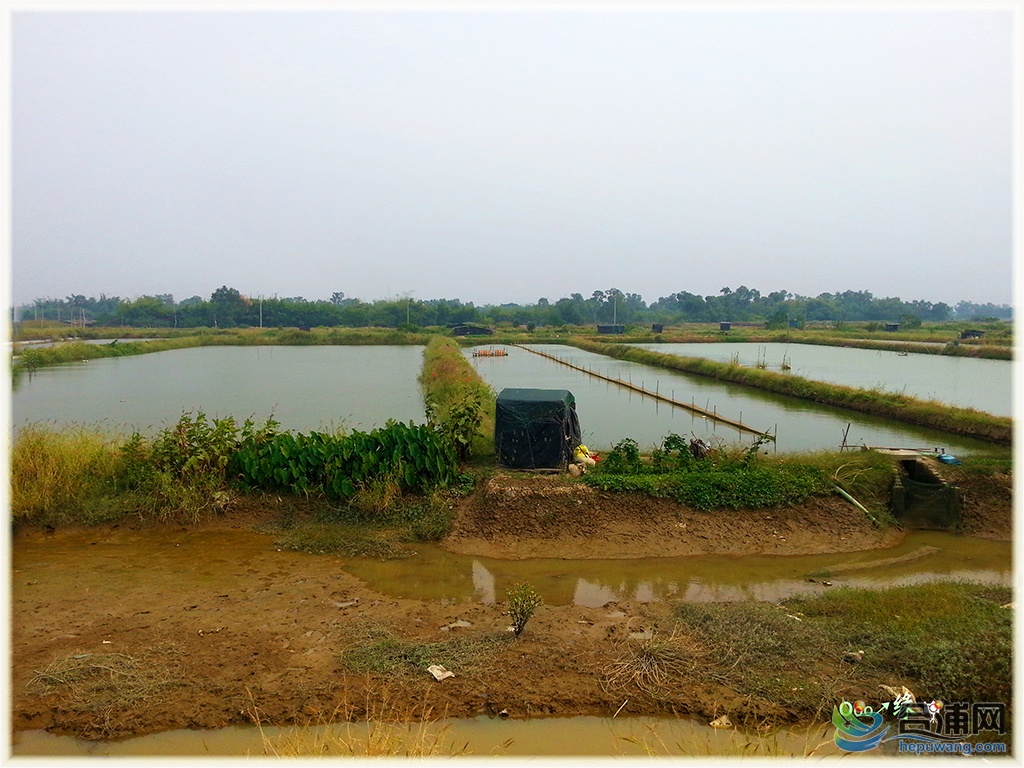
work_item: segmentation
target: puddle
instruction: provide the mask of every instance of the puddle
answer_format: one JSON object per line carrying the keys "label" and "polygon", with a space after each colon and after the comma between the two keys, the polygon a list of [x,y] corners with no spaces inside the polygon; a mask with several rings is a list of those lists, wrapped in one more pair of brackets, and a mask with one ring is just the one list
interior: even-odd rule
{"label": "puddle", "polygon": [[492,603],[504,599],[505,590],[517,582],[528,582],[548,605],[602,606],[610,602],[674,600],[696,602],[753,600],[774,602],[793,595],[814,594],[840,586],[875,588],[938,581],[964,580],[1012,586],[1011,542],[992,541],[940,532],[912,531],[896,548],[812,556],[698,556],[625,560],[580,560],[546,559],[507,561],[450,553],[435,545],[419,545],[413,558],[384,561],[276,552],[272,536],[244,531],[193,532],[118,531],[71,533],[55,541],[21,541],[11,550],[17,586],[60,574],[72,575],[78,589],[103,588],[113,578],[144,573],[149,589],[174,591],[219,585],[236,573],[240,565],[259,572],[271,559],[283,574],[341,568],[365,582],[369,588],[391,597],[438,601]]}
{"label": "puddle", "polygon": [[1002,585],[1012,585],[1011,543],[964,537],[941,532],[914,531],[895,547],[883,550],[808,556],[697,556],[627,560],[563,560],[545,559],[510,561],[459,555],[434,547],[419,547],[417,556],[400,561],[348,560],[344,569],[366,582],[373,589],[393,597],[435,600],[494,602],[503,599],[504,591],[514,583],[527,581],[549,605],[575,605],[598,607],[610,602],[676,600],[695,602],[753,600],[774,602],[795,595],[820,593],[831,586],[881,587],[939,581],[967,580]]}
{"label": "puddle", "polygon": [[522,720],[481,717],[473,719],[447,720],[423,727],[416,724],[396,726],[376,724],[372,730],[364,723],[309,727],[233,727],[207,731],[177,730],[114,742],[89,742],[36,730],[16,733],[13,748],[14,756],[109,756],[298,757],[312,755],[364,756],[369,743],[373,755],[383,742],[405,749],[419,744],[426,756],[508,757],[555,756],[651,757],[656,756],[705,757],[836,756],[844,754],[833,744],[830,726],[785,729],[763,736],[732,729],[715,729],[701,722],[684,718],[621,717],[617,718],[586,717],[526,719]]}

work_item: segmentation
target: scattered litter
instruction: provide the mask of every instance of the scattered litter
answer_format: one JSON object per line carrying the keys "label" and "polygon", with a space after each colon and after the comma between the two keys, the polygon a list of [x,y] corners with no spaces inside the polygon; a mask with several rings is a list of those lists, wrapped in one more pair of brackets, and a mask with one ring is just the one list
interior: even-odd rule
{"label": "scattered litter", "polygon": [[641,630],[643,631],[631,632],[629,634],[629,638],[635,640],[651,640],[654,636],[654,632],[651,630]]}
{"label": "scattered litter", "polygon": [[788,617],[794,619],[798,621],[803,621],[800,617],[793,614],[786,614]]}
{"label": "scattered litter", "polygon": [[499,711],[498,716],[502,719],[507,719],[510,715],[508,711],[508,710],[503,708],[503,709]]}
{"label": "scattered litter", "polygon": [[332,601],[331,605],[340,609],[347,608],[357,604],[359,601],[359,597],[351,600],[339,602],[335,601]]}
{"label": "scattered litter", "polygon": [[582,619],[577,621],[578,624],[589,625],[593,625],[593,622],[586,620],[582,620]]}
{"label": "scattered litter", "polygon": [[456,628],[465,628],[473,626],[470,622],[463,620],[458,620],[441,627],[440,628],[441,631],[449,631]]}
{"label": "scattered litter", "polygon": [[201,630],[203,629],[198,630],[198,636],[204,636],[208,634],[212,634],[219,633],[225,627],[218,627],[211,630]]}
{"label": "scattered litter", "polygon": [[710,726],[714,728],[730,728],[734,726],[728,716],[723,714],[723,715],[710,722]]}
{"label": "scattered litter", "polygon": [[916,696],[905,686],[901,686],[901,690],[882,684],[880,684],[880,688],[887,692],[894,700],[900,698],[911,701],[916,702]]}
{"label": "scattered litter", "polygon": [[863,660],[864,652],[865,651],[862,650],[858,651],[849,651],[845,653],[842,658],[843,662],[853,663],[857,663]]}
{"label": "scattered litter", "polygon": [[427,669],[435,678],[438,682],[439,681],[455,676],[454,673],[439,665],[431,665]]}
{"label": "scattered litter", "polygon": [[1013,602],[1009,602],[999,607],[1006,609],[1010,609],[1010,610],[1014,609],[1014,604]]}
{"label": "scattered litter", "polygon": [[112,641],[107,640],[103,640],[102,642],[101,640],[101,644],[112,644]]}

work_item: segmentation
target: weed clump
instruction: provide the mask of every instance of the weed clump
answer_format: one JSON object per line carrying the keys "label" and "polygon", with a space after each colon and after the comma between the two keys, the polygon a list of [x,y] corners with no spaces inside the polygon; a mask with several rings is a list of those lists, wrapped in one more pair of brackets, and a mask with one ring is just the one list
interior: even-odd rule
{"label": "weed clump", "polygon": [[520,636],[530,618],[534,615],[535,609],[544,603],[542,599],[530,585],[523,583],[517,583],[507,590],[506,594],[507,612],[512,621],[512,628],[514,635]]}
{"label": "weed clump", "polygon": [[761,438],[745,449],[695,451],[678,435],[670,434],[648,459],[641,457],[637,443],[631,439],[620,441],[584,479],[587,484],[604,490],[638,492],[660,498],[669,498],[696,509],[707,510],[718,508],[744,509],[796,504],[812,496],[830,494],[833,488],[825,469],[812,463],[780,460],[767,464],[759,458],[758,450],[763,443]]}

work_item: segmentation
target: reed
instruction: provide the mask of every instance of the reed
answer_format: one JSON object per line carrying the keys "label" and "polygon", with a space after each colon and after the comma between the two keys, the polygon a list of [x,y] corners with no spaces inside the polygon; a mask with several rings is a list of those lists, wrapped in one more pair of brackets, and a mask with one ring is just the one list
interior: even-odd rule
{"label": "reed", "polygon": [[110,496],[119,474],[120,460],[116,445],[110,438],[84,427],[75,427],[58,430],[47,425],[30,425],[20,430],[12,443],[10,462],[11,513],[13,521],[63,522],[92,520],[109,516],[114,505]]}
{"label": "reed", "polygon": [[748,386],[774,393],[926,427],[951,434],[980,439],[1003,445],[1010,445],[1012,441],[1012,419],[935,401],[924,400],[897,393],[861,389],[811,380],[789,374],[717,362],[702,358],[677,356],[620,344],[603,343],[573,338],[571,343],[581,349],[616,358]]}

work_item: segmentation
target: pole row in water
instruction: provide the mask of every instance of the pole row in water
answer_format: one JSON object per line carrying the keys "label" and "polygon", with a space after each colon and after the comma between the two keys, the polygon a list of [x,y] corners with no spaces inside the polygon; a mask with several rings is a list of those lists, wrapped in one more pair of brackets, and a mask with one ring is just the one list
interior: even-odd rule
{"label": "pole row in water", "polygon": [[701,416],[746,432],[763,436],[775,441],[774,435],[717,414],[717,410],[709,411],[691,403],[687,404],[661,394],[657,391],[652,392],[638,385],[602,374],[567,361],[548,353],[513,343],[513,346],[535,354],[596,378],[618,385],[646,396],[692,412]]}

